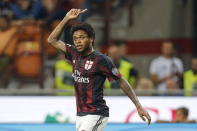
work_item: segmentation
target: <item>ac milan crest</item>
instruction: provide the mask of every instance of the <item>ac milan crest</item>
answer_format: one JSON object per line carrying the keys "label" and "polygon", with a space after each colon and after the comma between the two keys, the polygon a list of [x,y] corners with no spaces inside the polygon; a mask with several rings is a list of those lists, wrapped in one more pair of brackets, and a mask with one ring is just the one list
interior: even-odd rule
{"label": "ac milan crest", "polygon": [[88,70],[92,67],[93,63],[93,61],[86,61],[85,65],[85,69]]}

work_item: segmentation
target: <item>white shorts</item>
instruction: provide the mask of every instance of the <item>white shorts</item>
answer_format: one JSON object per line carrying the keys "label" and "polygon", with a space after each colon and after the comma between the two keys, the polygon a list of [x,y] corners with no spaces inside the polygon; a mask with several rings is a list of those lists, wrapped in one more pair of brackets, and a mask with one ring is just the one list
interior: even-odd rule
{"label": "white shorts", "polygon": [[108,117],[106,117],[98,115],[88,115],[84,116],[77,116],[76,119],[76,131],[103,131],[103,130],[105,127],[107,123],[108,119]]}

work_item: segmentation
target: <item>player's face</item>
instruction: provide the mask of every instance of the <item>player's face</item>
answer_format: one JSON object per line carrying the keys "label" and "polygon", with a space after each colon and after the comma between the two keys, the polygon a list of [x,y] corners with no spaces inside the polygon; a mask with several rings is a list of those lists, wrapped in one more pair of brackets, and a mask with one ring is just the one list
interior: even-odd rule
{"label": "player's face", "polygon": [[122,53],[120,48],[117,46],[112,45],[112,47],[111,45],[108,49],[108,55],[114,60],[119,60],[122,56],[122,54],[120,53]]}
{"label": "player's face", "polygon": [[92,44],[93,41],[92,38],[88,37],[87,33],[85,31],[81,30],[78,30],[74,32],[73,35],[73,41],[76,48],[78,52],[83,52],[89,48]]}
{"label": "player's face", "polygon": [[176,121],[182,122],[183,121],[186,119],[186,115],[185,117],[183,113],[181,110],[177,110],[176,113]]}
{"label": "player's face", "polygon": [[162,45],[162,51],[163,55],[170,56],[172,56],[174,51],[174,49],[172,43],[168,42],[164,43]]}

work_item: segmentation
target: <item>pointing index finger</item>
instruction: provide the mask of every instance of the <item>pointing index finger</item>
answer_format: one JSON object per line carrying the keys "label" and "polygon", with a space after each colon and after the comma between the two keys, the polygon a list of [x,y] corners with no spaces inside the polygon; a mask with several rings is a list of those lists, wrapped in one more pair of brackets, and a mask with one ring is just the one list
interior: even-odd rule
{"label": "pointing index finger", "polygon": [[148,125],[150,125],[151,121],[151,117],[148,115],[147,117],[148,121]]}
{"label": "pointing index finger", "polygon": [[87,9],[85,9],[80,12],[80,13],[84,13],[87,12]]}

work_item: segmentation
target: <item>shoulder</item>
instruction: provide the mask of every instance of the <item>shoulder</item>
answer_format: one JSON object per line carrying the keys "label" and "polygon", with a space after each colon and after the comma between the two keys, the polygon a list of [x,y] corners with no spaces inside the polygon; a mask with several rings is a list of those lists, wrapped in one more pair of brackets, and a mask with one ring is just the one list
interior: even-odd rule
{"label": "shoulder", "polygon": [[121,63],[129,65],[131,65],[133,64],[129,61],[122,59],[121,58]]}
{"label": "shoulder", "polygon": [[98,56],[99,62],[112,62],[111,58],[108,56],[98,51],[94,51],[96,52],[94,53],[97,58]]}
{"label": "shoulder", "polygon": [[122,59],[121,59],[120,63],[120,67],[127,68],[133,68],[133,64],[130,62],[126,60]]}
{"label": "shoulder", "polygon": [[158,57],[154,59],[153,59],[151,63],[154,64],[158,64],[162,62],[164,61],[162,60],[164,60],[162,56]]}
{"label": "shoulder", "polygon": [[75,49],[75,47],[71,44],[67,44],[66,42],[65,46],[68,48]]}
{"label": "shoulder", "polygon": [[182,60],[180,59],[181,58],[175,57],[173,58],[175,62],[182,63]]}
{"label": "shoulder", "polygon": [[75,47],[76,46],[74,46],[71,44],[65,44],[66,47],[66,51],[69,53],[73,53],[74,52],[78,53]]}
{"label": "shoulder", "polygon": [[185,75],[193,74],[193,71],[190,69],[191,70],[187,70],[184,72],[184,76]]}

